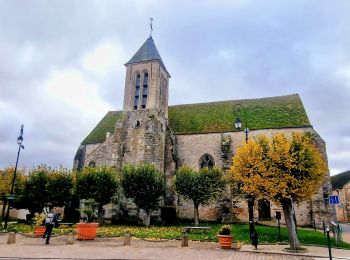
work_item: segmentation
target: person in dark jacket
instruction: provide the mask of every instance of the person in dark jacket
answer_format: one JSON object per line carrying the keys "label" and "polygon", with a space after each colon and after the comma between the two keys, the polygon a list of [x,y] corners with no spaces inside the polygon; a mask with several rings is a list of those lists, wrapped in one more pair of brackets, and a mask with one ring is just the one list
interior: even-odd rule
{"label": "person in dark jacket", "polygon": [[57,225],[58,221],[58,220],[57,216],[53,210],[49,210],[51,211],[47,214],[45,221],[45,228],[46,226],[45,232],[43,236],[44,239],[46,236],[46,244],[49,244],[49,242],[51,235],[53,227]]}

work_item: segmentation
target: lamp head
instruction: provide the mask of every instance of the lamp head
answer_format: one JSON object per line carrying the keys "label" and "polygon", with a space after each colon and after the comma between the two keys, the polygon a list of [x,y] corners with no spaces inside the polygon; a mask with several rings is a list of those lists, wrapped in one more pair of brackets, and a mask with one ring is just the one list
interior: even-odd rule
{"label": "lamp head", "polygon": [[17,144],[20,145],[21,145],[22,141],[23,143],[23,138],[21,134],[17,139]]}
{"label": "lamp head", "polygon": [[238,116],[235,123],[235,128],[239,130],[242,128],[242,122],[240,118]]}

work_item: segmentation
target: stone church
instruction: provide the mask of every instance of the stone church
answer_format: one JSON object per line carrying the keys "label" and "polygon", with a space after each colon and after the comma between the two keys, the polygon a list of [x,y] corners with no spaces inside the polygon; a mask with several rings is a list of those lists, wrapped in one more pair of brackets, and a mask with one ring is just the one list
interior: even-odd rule
{"label": "stone church", "polygon": [[[293,131],[312,132],[317,136],[317,145],[326,158],[325,143],[312,127],[300,98],[298,94],[255,99],[217,101],[208,103],[202,103],[168,106],[170,81],[170,75],[155,45],[153,38],[150,36],[129,61],[125,64],[126,70],[123,111],[109,111],[86,138],[82,141],[74,159],[74,169],[80,169],[86,166],[108,165],[120,169],[124,164],[146,162],[154,164],[158,168],[166,175],[168,185],[170,185],[178,167],[189,166],[197,170],[202,167],[217,166],[225,170],[229,168],[232,157],[237,149],[245,140],[245,133],[234,128],[235,117],[233,113],[233,105],[240,104],[246,108],[249,128],[249,139],[261,134],[271,135],[278,132],[289,134]],[[334,208],[327,204],[326,199],[332,190],[329,178],[329,171],[322,186],[310,201],[294,206],[298,225],[309,225],[315,223],[320,226],[322,221],[334,218]],[[210,206],[200,207],[200,220],[218,220],[223,219],[223,211],[230,212],[228,218],[244,221],[248,220],[247,202],[243,201],[233,201],[228,195]],[[255,220],[273,220],[276,211],[282,211],[280,207],[265,199],[255,200],[254,215]],[[174,207],[178,218],[193,218],[193,208],[191,204],[182,200],[170,193],[164,201],[164,206]]]}

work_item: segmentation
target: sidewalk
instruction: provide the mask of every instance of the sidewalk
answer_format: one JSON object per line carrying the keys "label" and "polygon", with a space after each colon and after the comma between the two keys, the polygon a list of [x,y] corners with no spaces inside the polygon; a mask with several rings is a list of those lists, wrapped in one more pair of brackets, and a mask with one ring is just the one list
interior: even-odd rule
{"label": "sidewalk", "polygon": [[[240,251],[228,250],[224,250],[220,249],[218,243],[212,242],[199,242],[189,241],[189,247],[181,248],[181,241],[177,240],[173,240],[160,242],[153,242],[142,240],[132,239],[131,246],[123,246],[123,242],[122,238],[101,238],[91,241],[80,241],[74,240],[74,244],[70,245],[66,244],[67,236],[53,237],[50,241],[50,245],[45,245],[43,239],[27,237],[17,234],[15,244],[6,245],[7,235],[0,235],[0,259],[7,258],[46,259],[179,259],[183,260],[208,259],[277,259],[328,259],[328,249],[320,247],[306,247],[308,252],[297,254],[288,253],[283,251],[286,245],[260,245],[256,251],[251,245],[244,245]],[[332,249],[333,259],[350,259],[350,250]]]}

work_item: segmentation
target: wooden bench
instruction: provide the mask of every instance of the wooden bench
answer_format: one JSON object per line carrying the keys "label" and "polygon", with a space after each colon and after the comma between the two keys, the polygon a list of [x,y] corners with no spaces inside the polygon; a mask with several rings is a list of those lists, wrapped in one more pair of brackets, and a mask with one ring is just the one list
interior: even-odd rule
{"label": "wooden bench", "polygon": [[184,229],[184,233],[190,233],[191,230],[195,230],[204,231],[206,232],[212,228],[210,227],[185,227]]}
{"label": "wooden bench", "polygon": [[59,221],[58,224],[59,222],[59,227],[61,225],[65,225],[70,227],[76,224],[77,223],[64,223]]}

